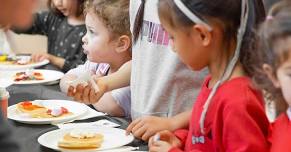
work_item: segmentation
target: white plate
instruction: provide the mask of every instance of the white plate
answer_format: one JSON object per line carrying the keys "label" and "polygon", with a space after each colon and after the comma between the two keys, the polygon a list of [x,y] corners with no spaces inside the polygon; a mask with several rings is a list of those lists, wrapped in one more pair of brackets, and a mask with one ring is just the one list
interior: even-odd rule
{"label": "white plate", "polygon": [[[49,70],[33,70],[33,72],[37,72],[42,73],[42,74],[44,78],[44,80],[32,80],[18,81],[14,81],[14,83],[15,84],[40,84],[44,83],[53,82],[60,79],[64,76],[64,73],[60,72],[61,71]],[[24,71],[16,71],[12,73],[12,75],[13,81],[14,79],[14,77],[17,72],[26,72]]]}
{"label": "white plate", "polygon": [[22,123],[31,124],[52,124],[69,121],[77,118],[80,116],[81,116],[87,112],[87,106],[84,104],[82,104],[77,102],[65,100],[34,100],[36,101],[32,101],[32,103],[39,104],[44,106],[48,108],[61,107],[61,106],[67,108],[70,112],[74,113],[72,115],[64,116],[65,117],[51,118],[32,118],[25,116],[17,110],[17,106],[16,104],[8,107],[8,118]]}
{"label": "white plate", "polygon": [[[17,65],[5,64],[1,64],[1,61],[0,64],[0,70],[21,70],[26,69],[39,67],[45,65],[49,63],[49,60],[45,59],[45,60],[39,62],[23,65]],[[17,56],[17,58],[26,57],[28,56]]]}
{"label": "white plate", "polygon": [[104,140],[100,148],[96,149],[67,149],[61,148],[57,146],[57,142],[67,133],[68,133],[74,129],[60,129],[51,131],[46,133],[42,135],[38,138],[38,142],[43,146],[56,150],[60,151],[83,152],[90,152],[104,150],[120,147],[130,143],[135,139],[132,135],[126,135],[124,130],[116,128],[102,127],[96,127],[94,128],[82,128],[80,129],[85,129],[91,132],[92,131],[97,133],[101,133],[104,137]]}

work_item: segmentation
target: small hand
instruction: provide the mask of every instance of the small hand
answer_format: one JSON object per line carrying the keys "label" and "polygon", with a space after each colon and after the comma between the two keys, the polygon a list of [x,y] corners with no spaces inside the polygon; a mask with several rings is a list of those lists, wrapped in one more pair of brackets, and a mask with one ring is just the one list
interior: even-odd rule
{"label": "small hand", "polygon": [[[105,93],[106,87],[107,86],[103,85],[101,81],[98,81],[98,77],[92,76],[94,82],[89,82],[87,86],[84,86],[80,84],[76,86],[76,88],[72,87],[74,86],[69,86],[68,90],[67,95],[73,97],[74,99],[75,100],[86,104],[90,104],[97,103],[99,100],[103,95]],[[98,86],[98,90],[96,90],[96,87],[94,87],[95,84]],[[92,83],[96,82],[93,84]]]}
{"label": "small hand", "polygon": [[171,130],[171,120],[168,118],[152,116],[147,116],[145,117],[139,118],[133,121],[126,129],[127,133],[129,133],[131,132],[134,136],[143,140],[146,141],[152,136],[158,132],[164,130]]}
{"label": "small hand", "polygon": [[31,56],[31,60],[34,62],[38,62],[42,61],[46,59],[50,60],[51,55],[46,53],[41,53],[43,54],[32,54]]}
{"label": "small hand", "polygon": [[181,148],[181,141],[171,132],[167,130],[165,130],[156,134],[156,136],[158,135],[160,139],[156,141],[154,140],[155,138],[155,136],[152,136],[149,141],[149,147],[150,151],[154,151],[152,152],[159,151],[157,152],[164,151],[169,151],[172,147],[176,147]]}

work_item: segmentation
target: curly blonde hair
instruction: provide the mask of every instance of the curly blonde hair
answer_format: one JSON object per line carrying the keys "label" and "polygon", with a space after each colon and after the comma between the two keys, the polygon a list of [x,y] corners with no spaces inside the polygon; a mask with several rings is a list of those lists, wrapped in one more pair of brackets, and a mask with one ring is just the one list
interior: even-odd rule
{"label": "curly blonde hair", "polygon": [[129,22],[129,0],[87,0],[85,3],[85,9],[84,14],[88,13],[89,11],[93,11],[105,25],[111,34],[113,38],[124,35],[127,35],[131,37],[130,27]]}

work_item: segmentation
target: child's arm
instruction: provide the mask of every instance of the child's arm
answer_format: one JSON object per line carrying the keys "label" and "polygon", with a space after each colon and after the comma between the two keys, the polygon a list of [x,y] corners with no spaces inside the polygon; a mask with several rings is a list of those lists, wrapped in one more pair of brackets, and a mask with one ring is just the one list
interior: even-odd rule
{"label": "child's arm", "polygon": [[148,116],[136,119],[126,128],[127,133],[132,132],[132,134],[136,137],[146,141],[152,136],[158,132],[164,130],[175,131],[175,130],[188,127],[190,118],[191,116],[191,110],[184,112],[177,115],[169,118],[152,116]]}
{"label": "child's arm", "polygon": [[26,34],[33,34],[48,35],[49,29],[53,22],[56,22],[57,18],[55,18],[53,14],[47,11],[43,12],[41,12],[34,14],[34,19],[32,24],[29,28],[25,29],[20,29],[12,28],[13,31],[19,34],[23,33]]}
{"label": "child's arm", "polygon": [[[242,102],[234,102],[230,105],[224,110],[223,115],[223,131],[221,144],[223,145],[226,152],[249,151],[259,151],[261,152],[268,151],[268,146],[267,139],[269,123],[265,115],[265,112],[263,107],[259,101],[253,97],[246,95],[247,101],[243,98],[245,105],[237,103],[244,103]],[[234,99],[238,101],[242,99]]]}
{"label": "child's arm", "polygon": [[[65,59],[60,57],[55,56],[47,53],[42,53],[40,54],[32,54],[32,61],[39,62],[39,61],[43,61],[45,59],[49,60],[51,64],[52,64],[61,69],[63,69],[65,63]],[[67,69],[65,72],[68,71]]]}
{"label": "child's arm", "polygon": [[113,73],[108,76],[100,77],[95,75],[93,78],[98,86],[99,89],[97,93],[91,86],[91,85],[85,87],[81,85],[77,85],[77,87],[76,88],[70,87],[68,89],[68,96],[72,96],[77,101],[88,104],[92,104],[97,103],[100,99],[105,93],[119,88],[128,86],[130,79],[131,65],[131,61],[129,61],[120,67],[120,68],[117,72]]}
{"label": "child's arm", "polygon": [[119,69],[119,70],[111,74],[110,75],[95,79],[97,84],[100,84],[105,86],[104,88],[106,89],[105,92],[124,87],[129,86],[130,82],[131,68],[131,60],[122,65]]}
{"label": "child's arm", "polygon": [[104,94],[97,103],[93,104],[96,110],[109,114],[110,116],[119,117],[124,117],[125,115],[124,111],[113,97],[111,92],[108,92]]}

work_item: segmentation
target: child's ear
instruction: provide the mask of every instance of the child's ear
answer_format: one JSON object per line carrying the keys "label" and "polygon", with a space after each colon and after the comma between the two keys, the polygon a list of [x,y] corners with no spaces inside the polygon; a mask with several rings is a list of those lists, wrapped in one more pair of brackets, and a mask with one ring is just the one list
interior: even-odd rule
{"label": "child's ear", "polygon": [[280,84],[275,74],[276,74],[276,73],[272,67],[268,64],[263,64],[263,65],[262,67],[267,76],[271,81],[276,88],[280,88]]}
{"label": "child's ear", "polygon": [[203,25],[199,24],[197,24],[193,26],[194,30],[196,30],[198,32],[199,36],[200,39],[202,43],[200,43],[204,46],[208,46],[210,44],[212,37],[211,33],[207,27]]}
{"label": "child's ear", "polygon": [[126,51],[128,51],[131,46],[131,39],[130,37],[126,35],[121,35],[123,36],[120,36],[117,43],[116,52],[120,53]]}

